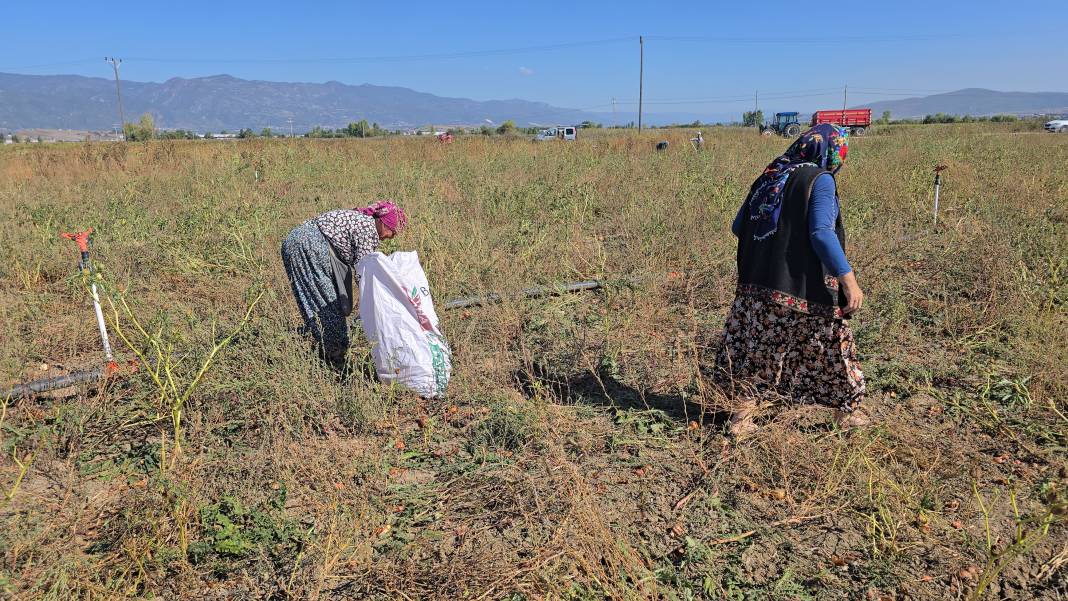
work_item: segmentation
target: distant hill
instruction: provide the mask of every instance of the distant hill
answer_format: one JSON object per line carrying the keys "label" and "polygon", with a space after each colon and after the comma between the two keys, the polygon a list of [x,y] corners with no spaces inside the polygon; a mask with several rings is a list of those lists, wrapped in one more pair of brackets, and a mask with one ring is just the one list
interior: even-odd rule
{"label": "distant hill", "polygon": [[1004,92],[978,88],[970,88],[951,92],[921,97],[869,103],[861,106],[871,108],[876,118],[884,111],[890,111],[892,118],[920,118],[938,113],[958,115],[986,116],[1000,114],[1057,114],[1068,113],[1068,93],[1052,92]]}
{"label": "distant hill", "polygon": [[[159,128],[207,131],[272,128],[285,132],[292,116],[294,132],[305,132],[316,126],[335,128],[363,119],[388,128],[405,128],[429,125],[497,125],[510,118],[521,126],[554,125],[589,120],[606,124],[622,124],[638,120],[633,110],[616,113],[595,113],[518,99],[482,101],[438,96],[402,87],[344,84],[334,81],[323,83],[298,83],[245,80],[226,75],[195,78],[173,78],[162,83],[122,81],[122,96],[127,121],[135,121],[144,112],[152,113]],[[11,130],[34,128],[86,130],[109,130],[118,122],[114,83],[112,79],[65,75],[25,75],[0,73],[0,129]],[[1002,92],[975,88],[924,97],[868,103],[876,116],[889,109],[893,118],[920,117],[937,112],[977,116],[999,114],[1068,113],[1068,93],[1042,92]],[[740,119],[741,113],[645,113],[644,122],[651,126],[673,123],[730,121]]]}
{"label": "distant hill", "polygon": [[[578,123],[586,119],[605,121],[605,115],[517,99],[484,101],[442,97],[405,88],[370,85],[348,85],[337,82],[317,83],[294,83],[245,80],[226,75],[188,79],[173,78],[163,83],[122,81],[122,98],[127,121],[134,121],[145,112],[152,113],[158,127],[204,131],[235,130],[246,127],[257,129],[270,126],[278,130],[288,129],[288,117],[292,117],[295,132],[307,131],[317,125],[334,128],[363,119],[393,128],[427,125],[498,124],[512,118],[519,126]],[[38,76],[0,73],[0,128],[56,128],[105,131],[118,122],[114,80],[68,75]]]}

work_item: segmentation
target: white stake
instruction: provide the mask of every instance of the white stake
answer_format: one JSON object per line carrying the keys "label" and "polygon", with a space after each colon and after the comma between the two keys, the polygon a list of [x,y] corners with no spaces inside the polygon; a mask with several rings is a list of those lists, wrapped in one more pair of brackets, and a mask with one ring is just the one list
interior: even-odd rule
{"label": "white stake", "polygon": [[[105,353],[106,359],[109,363],[113,361],[113,357],[108,335],[96,287],[95,282],[92,282],[90,287],[97,321]],[[91,271],[89,276],[92,277]]]}
{"label": "white stake", "polygon": [[937,225],[939,205],[939,201],[941,182],[941,171],[946,169],[946,165],[937,165],[935,168],[935,181],[934,198],[933,221],[933,226]]}

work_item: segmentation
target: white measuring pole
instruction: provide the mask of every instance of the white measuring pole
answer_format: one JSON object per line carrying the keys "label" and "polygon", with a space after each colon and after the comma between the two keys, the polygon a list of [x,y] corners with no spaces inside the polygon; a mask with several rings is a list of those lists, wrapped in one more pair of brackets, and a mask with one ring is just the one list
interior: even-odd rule
{"label": "white measuring pole", "polygon": [[[112,362],[113,358],[112,351],[98,294],[95,282],[91,282],[90,288],[93,301],[96,318],[102,341],[106,358],[108,362]],[[90,270],[89,276],[91,279],[92,275]]]}
{"label": "white measuring pole", "polygon": [[935,171],[936,174],[935,179],[934,200],[933,215],[933,226],[937,225],[939,205],[939,201],[941,182],[941,171],[946,167],[942,166],[936,166]]}

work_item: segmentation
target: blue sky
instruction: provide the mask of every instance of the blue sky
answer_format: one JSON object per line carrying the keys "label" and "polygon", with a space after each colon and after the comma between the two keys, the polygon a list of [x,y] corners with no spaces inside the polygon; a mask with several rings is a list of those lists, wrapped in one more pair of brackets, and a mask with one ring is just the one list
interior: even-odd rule
{"label": "blue sky", "polygon": [[997,2],[846,2],[821,4],[814,2],[526,2],[303,2],[226,0],[174,2],[14,2],[4,8],[4,34],[0,38],[0,72],[112,76],[103,56],[121,56],[123,79],[151,81],[225,73],[255,80],[394,84],[440,95],[487,99],[520,98],[569,107],[611,112],[613,96],[620,110],[633,110],[637,99],[638,35],[645,35],[645,95],[648,112],[736,112],[751,107],[753,90],[761,90],[765,112],[841,105],[841,86],[850,85],[850,104],[973,87],[1020,91],[1068,91],[1068,45],[1065,41],[1068,6],[1063,0]]}

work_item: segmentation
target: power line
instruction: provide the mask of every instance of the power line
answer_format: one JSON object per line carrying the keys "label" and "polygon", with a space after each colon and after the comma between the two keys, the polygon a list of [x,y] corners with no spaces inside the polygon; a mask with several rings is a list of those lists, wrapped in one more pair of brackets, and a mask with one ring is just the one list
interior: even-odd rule
{"label": "power line", "polygon": [[61,66],[65,66],[86,64],[95,63],[98,59],[82,59],[59,62],[13,67],[5,67],[4,70],[7,71],[28,70],[42,68],[47,68]]}
{"label": "power line", "polygon": [[388,55],[344,57],[292,58],[213,58],[209,59],[191,58],[143,57],[131,57],[127,60],[143,62],[170,63],[240,63],[263,64],[312,63],[330,64],[366,62],[396,62],[509,55],[618,44],[625,42],[633,42],[635,36],[612,38],[535,46],[440,53],[401,55]]}
{"label": "power line", "polygon": [[956,94],[957,91],[946,90],[928,91],[894,92],[868,89],[864,88],[854,88],[859,94],[864,95],[896,96],[901,97],[913,97],[938,94],[939,95],[967,95],[967,93],[961,94]]}
{"label": "power line", "polygon": [[[754,96],[744,95],[704,98],[668,99],[642,100],[643,105],[730,104],[737,104],[754,101]],[[826,88],[827,92],[817,93],[791,94],[769,94],[758,96],[762,100],[785,100],[801,98],[825,98],[842,97],[845,104],[847,104],[846,92],[841,88]],[[853,96],[872,98],[876,101],[880,98],[904,96],[909,96],[913,94],[859,91],[854,87],[848,91]],[[575,110],[588,111],[610,107],[614,110],[617,105],[637,105],[639,101],[631,99],[622,99],[614,98],[612,104],[605,104],[583,107]],[[867,88],[860,88],[859,90],[867,90]]]}
{"label": "power line", "polygon": [[[744,96],[725,97],[721,98],[699,99],[657,100],[645,100],[643,104],[668,105],[693,104],[708,104],[749,102],[753,98],[745,94]],[[842,91],[837,88],[832,92],[809,94],[799,94],[767,96],[762,97],[766,100],[825,97],[837,96]],[[620,100],[616,99],[617,104],[637,104],[637,102],[632,100]]]}
{"label": "power line", "polygon": [[916,97],[922,97],[922,94],[912,93],[900,93],[878,92],[859,91],[855,88],[853,91],[854,95],[859,96],[895,97],[903,97],[907,98]]}
{"label": "power line", "polygon": [[[723,101],[747,100],[751,97],[747,94],[739,94],[735,95],[715,96],[707,96],[696,98],[658,98],[645,101],[647,102],[700,102]],[[800,94],[835,93],[839,91],[840,87],[830,87],[826,88],[804,89],[783,89],[767,92],[761,97],[773,99],[783,97],[794,97]],[[616,98],[617,102],[633,103],[637,100],[621,100]]]}
{"label": "power line", "polygon": [[[309,64],[316,63],[327,64],[373,62],[396,62],[500,56],[619,44],[633,41],[636,37],[663,42],[705,42],[747,44],[786,44],[807,45],[935,40],[950,38],[984,37],[988,34],[971,32],[956,34],[901,34],[834,36],[830,38],[765,37],[735,36],[675,36],[665,35],[643,36],[627,36],[532,46],[435,53],[400,55],[375,55],[344,57],[287,57],[265,58],[243,57],[222,58],[170,57],[127,57],[126,60],[150,63],[224,64]],[[94,59],[77,59],[66,61],[4,68],[8,70],[31,69],[91,63]]]}
{"label": "power line", "polygon": [[[645,99],[643,104],[705,104],[743,102],[751,101],[757,98],[757,103],[761,100],[776,100],[802,98],[833,97],[842,94],[843,88],[839,87],[792,90],[785,89],[770,93],[766,92],[757,96],[745,94],[691,98],[663,98]],[[917,89],[910,92],[892,92],[877,88],[854,87],[849,90],[855,96],[909,96],[919,93],[932,93],[953,94],[957,91],[928,89],[924,90]],[[614,98],[615,104],[636,104],[638,100]],[[598,105],[590,108],[597,108],[610,105]]]}
{"label": "power line", "polygon": [[646,40],[678,42],[716,42],[739,43],[778,43],[808,45],[852,43],[890,42],[936,40],[951,38],[986,37],[986,34],[972,33],[947,34],[941,33],[932,33],[930,34],[897,34],[875,35],[837,35],[824,38],[773,37],[727,36],[708,35],[694,36],[645,36]]}
{"label": "power line", "polygon": [[915,92],[922,93],[942,93],[951,91],[952,90],[934,89],[924,89],[902,88],[891,88],[869,87],[859,86],[854,89],[862,90],[888,92],[906,92],[911,93]]}

